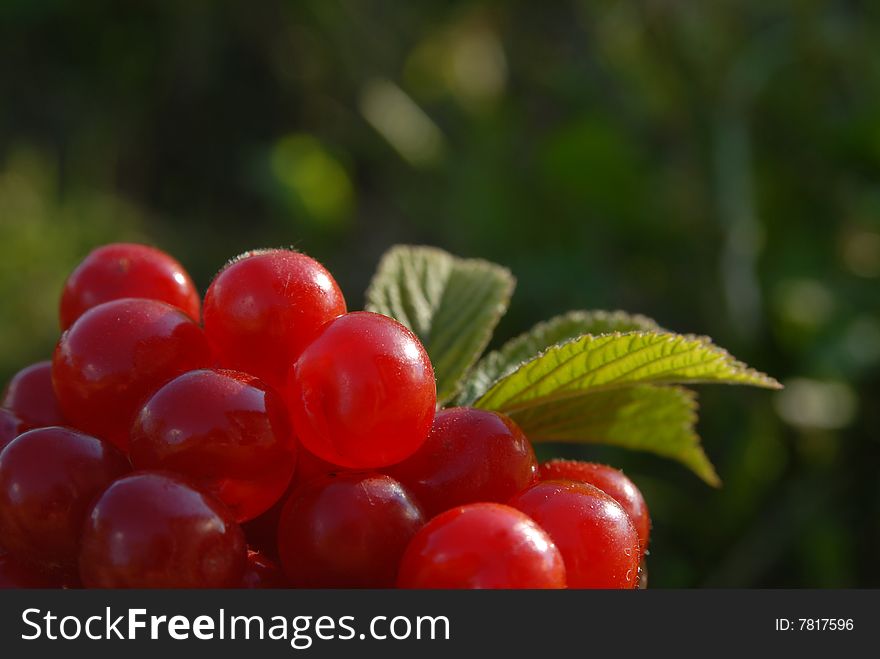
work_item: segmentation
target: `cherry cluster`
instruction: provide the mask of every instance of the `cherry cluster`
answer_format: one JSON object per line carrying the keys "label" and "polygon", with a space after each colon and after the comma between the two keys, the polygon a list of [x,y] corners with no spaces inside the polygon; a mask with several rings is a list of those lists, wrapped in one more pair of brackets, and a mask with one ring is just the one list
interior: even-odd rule
{"label": "cherry cluster", "polygon": [[391,318],[371,312],[348,312],[342,292],[328,270],[306,255],[283,249],[248,252],[226,265],[210,284],[203,302],[186,270],[168,254],[142,245],[114,244],[95,249],[67,278],[60,304],[61,335],[52,360],[30,365],[11,378],[0,404],[0,587],[173,588],[352,588],[631,588],[638,585],[641,560],[648,543],[649,515],[640,491],[621,472],[603,465],[554,459],[539,466],[529,440],[511,419],[494,412],[462,407],[438,410],[434,374],[427,352],[413,333]]}

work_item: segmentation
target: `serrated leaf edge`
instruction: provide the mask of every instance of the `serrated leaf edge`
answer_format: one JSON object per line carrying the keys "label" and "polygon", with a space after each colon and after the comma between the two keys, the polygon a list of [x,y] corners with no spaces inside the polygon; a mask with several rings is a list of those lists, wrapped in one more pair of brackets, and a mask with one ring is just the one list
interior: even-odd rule
{"label": "serrated leaf edge", "polygon": [[[517,373],[529,364],[541,358],[548,352],[582,340],[587,337],[596,338],[634,336],[664,336],[673,341],[694,341],[699,343],[726,363],[734,370],[754,381],[748,382],[741,382],[710,379],[688,379],[684,380],[688,385],[711,384],[740,385],[753,386],[769,389],[782,389],[783,385],[769,375],[750,367],[733,357],[731,353],[717,345],[708,336],[692,334],[679,334],[671,332],[641,331],[632,332],[613,332],[599,335],[583,334],[550,346],[533,357],[523,362],[494,381],[488,388],[472,405],[481,407],[480,403],[488,396],[497,385],[506,379],[514,377]],[[641,382],[612,383],[591,387],[588,391],[601,391],[641,384],[651,384],[660,386],[679,384],[683,382],[680,378],[661,379]],[[547,396],[540,400],[545,402],[568,398],[586,393],[587,391],[562,392],[559,396]],[[507,413],[533,405],[533,400],[519,405],[505,406],[498,410]],[[576,354],[541,377],[537,382],[546,378],[566,363],[577,356]],[[602,368],[614,362],[607,362]]]}
{"label": "serrated leaf edge", "polygon": [[[581,319],[593,319],[607,323],[631,321],[635,324],[645,325],[644,331],[668,332],[653,319],[642,314],[628,312],[620,309],[614,310],[591,310],[580,309],[569,311],[539,322],[526,331],[513,337],[497,348],[477,359],[461,380],[456,395],[457,397],[466,387],[470,378],[484,374],[491,360],[504,359],[505,352],[516,348],[521,343],[528,341],[532,336],[548,331],[556,325],[574,322]],[[601,332],[597,333],[584,333],[548,346],[543,350],[518,363],[509,363],[502,368],[499,375],[494,378],[480,396],[486,393],[498,381],[511,374],[522,365],[541,355],[544,351],[571,340],[578,340],[587,334],[598,337],[605,336],[615,332]],[[477,399],[458,400],[459,404],[473,404]]]}

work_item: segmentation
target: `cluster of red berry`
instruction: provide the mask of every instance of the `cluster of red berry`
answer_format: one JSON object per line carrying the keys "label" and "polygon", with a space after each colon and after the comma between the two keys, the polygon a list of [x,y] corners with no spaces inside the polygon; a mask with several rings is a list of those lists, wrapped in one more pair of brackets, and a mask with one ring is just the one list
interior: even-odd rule
{"label": "cluster of red berry", "polygon": [[637,488],[620,472],[603,465],[556,460],[539,466],[529,441],[515,423],[501,414],[470,408],[437,409],[435,378],[429,357],[414,333],[388,316],[347,310],[343,295],[329,272],[313,259],[291,250],[250,251],[228,264],[213,280],[201,305],[197,290],[181,265],[165,253],[141,245],[117,244],[95,249],[68,277],[60,304],[62,333],[52,361],[31,365],[12,377],[0,403],[0,587],[185,587],[624,588],[636,586],[649,531],[647,508]]}

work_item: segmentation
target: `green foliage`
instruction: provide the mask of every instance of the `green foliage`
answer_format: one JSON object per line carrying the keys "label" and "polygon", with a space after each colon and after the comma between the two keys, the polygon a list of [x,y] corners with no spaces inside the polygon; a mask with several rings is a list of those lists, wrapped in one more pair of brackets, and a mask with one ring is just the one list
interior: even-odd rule
{"label": "green foliage", "polygon": [[506,413],[519,422],[532,440],[609,444],[650,451],[682,462],[708,483],[716,486],[720,481],[698,442],[694,394],[684,389],[665,385],[707,383],[743,384],[779,389],[777,381],[744,365],[704,337],[684,336],[663,331],[650,319],[621,312],[587,311],[572,312],[540,324],[485,357],[473,370],[467,371],[485,347],[512,293],[513,279],[505,269],[485,261],[463,260],[435,248],[396,246],[383,259],[367,293],[368,309],[392,316],[415,331],[422,338],[437,370],[439,402],[443,402],[463,386],[457,402]]}
{"label": "green foliage", "polygon": [[627,332],[595,336],[588,334],[553,346],[494,383],[476,402],[477,406],[509,412],[552,399],[574,396],[585,392],[638,384],[711,383],[746,384],[770,388],[780,388],[776,381],[737,362],[725,351],[715,346],[705,337],[685,336],[662,332]]}
{"label": "green foliage", "polygon": [[533,442],[596,443],[646,451],[681,462],[707,483],[714,486],[721,484],[714,468],[700,445],[695,426],[697,419],[696,394],[688,389],[664,386],[637,385],[623,388],[592,392],[566,398],[552,400],[509,413]]}
{"label": "green foliage", "polygon": [[587,334],[601,334],[639,330],[660,330],[659,326],[653,320],[641,315],[632,315],[622,311],[609,312],[603,311],[573,311],[540,323],[527,332],[511,340],[501,348],[484,356],[469,375],[458,400],[460,405],[471,405],[496,381],[517,368],[521,364],[554,345]]}

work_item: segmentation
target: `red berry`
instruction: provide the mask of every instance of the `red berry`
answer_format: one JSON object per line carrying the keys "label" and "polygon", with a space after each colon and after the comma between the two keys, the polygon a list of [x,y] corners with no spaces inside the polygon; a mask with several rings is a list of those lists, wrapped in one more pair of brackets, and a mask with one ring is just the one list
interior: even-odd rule
{"label": "red berry", "polygon": [[11,411],[0,407],[0,452],[10,442],[28,429],[28,425]]}
{"label": "red berry", "polygon": [[565,562],[569,588],[636,588],[638,571],[641,554],[638,542],[638,535],[627,513],[614,499],[590,484],[567,481],[543,481],[532,486],[512,499],[510,505],[524,512],[537,522],[549,535],[558,548]]}
{"label": "red berry", "polygon": [[478,502],[505,502],[536,480],[538,467],[533,448],[521,430],[511,419],[498,413],[471,408],[450,408],[437,412],[427,441],[410,457],[386,471],[411,490],[431,517],[459,505]]}
{"label": "red berry", "polygon": [[94,250],[79,264],[66,281],[61,299],[60,310],[61,328],[66,329],[87,310],[104,302],[122,298],[145,298],[163,301],[181,310],[196,322],[200,321],[200,302],[198,293],[190,277],[179,262],[166,253],[154,248],[139,244],[117,243],[103,246]]}
{"label": "red berry", "polygon": [[9,382],[0,402],[0,406],[11,410],[33,427],[41,427],[67,424],[61,412],[52,384],[52,361],[41,361],[25,368],[16,373]]}
{"label": "red berry", "polygon": [[559,589],[566,587],[566,573],[562,557],[550,538],[536,523],[523,513],[508,506],[494,503],[475,503],[449,510],[433,519],[417,533],[407,548],[401,563],[397,584],[400,588],[445,589]]}
{"label": "red berry", "polygon": [[423,444],[430,428],[436,403],[436,389],[433,370],[427,354],[415,336],[401,324],[383,315],[366,312],[345,314],[328,323],[291,368],[288,401],[296,432],[304,446],[319,458],[344,467],[362,469],[388,466],[409,457]]}
{"label": "red berry", "polygon": [[598,488],[616,500],[629,515],[638,533],[642,553],[646,550],[649,542],[650,520],[647,506],[641,493],[632,481],[621,471],[607,465],[572,460],[554,459],[542,464],[540,468],[540,477],[544,480],[567,480],[588,483]]}
{"label": "red berry", "polygon": [[52,578],[43,572],[25,563],[16,560],[7,553],[0,551],[0,589],[13,589],[36,588],[44,589],[53,588],[60,588],[62,585],[61,581]]}
{"label": "red berry", "polygon": [[129,471],[128,460],[112,446],[95,438],[66,428],[48,427],[28,431],[11,442],[0,454],[0,542],[16,558],[65,572],[76,565],[80,529],[89,507],[97,495],[115,479]]}
{"label": "red berry", "polygon": [[405,547],[424,521],[421,509],[404,487],[394,479],[377,473],[357,473],[349,472],[312,481],[296,490],[283,509],[278,531],[278,547],[283,569],[292,586],[311,588],[388,588],[394,585],[398,564]]}
{"label": "red berry", "polygon": [[161,387],[142,408],[132,427],[129,453],[136,469],[162,469],[182,474],[227,505],[239,521],[251,519],[268,510],[284,494],[294,472],[296,449],[283,399],[255,377],[234,371],[196,370],[181,375]]}
{"label": "red berry", "polygon": [[164,383],[184,372],[209,365],[211,359],[209,346],[200,327],[182,312],[162,302],[144,299],[121,299],[102,304],[87,311],[62,336],[56,349],[53,364],[53,382],[63,414],[75,427],[111,441],[124,450],[127,446],[130,427],[138,410],[149,396]]}
{"label": "red berry", "polygon": [[248,550],[247,557],[247,563],[242,580],[242,587],[246,589],[274,589],[285,588],[287,584],[284,574],[279,566],[272,560],[263,554],[257,551]]}
{"label": "red berry", "polygon": [[215,278],[207,291],[204,308],[205,331],[223,366],[251,373],[278,389],[285,387],[288,369],[324,323],[346,312],[345,300],[335,280],[321,264],[306,255],[289,250],[276,249],[246,253],[226,266]]}
{"label": "red berry", "polygon": [[153,472],[138,472],[120,479],[113,483],[94,504],[83,527],[79,565],[83,585],[88,588],[229,588],[240,585],[246,563],[246,546],[243,532],[229,512],[219,502],[197,490],[185,481],[173,475]]}

